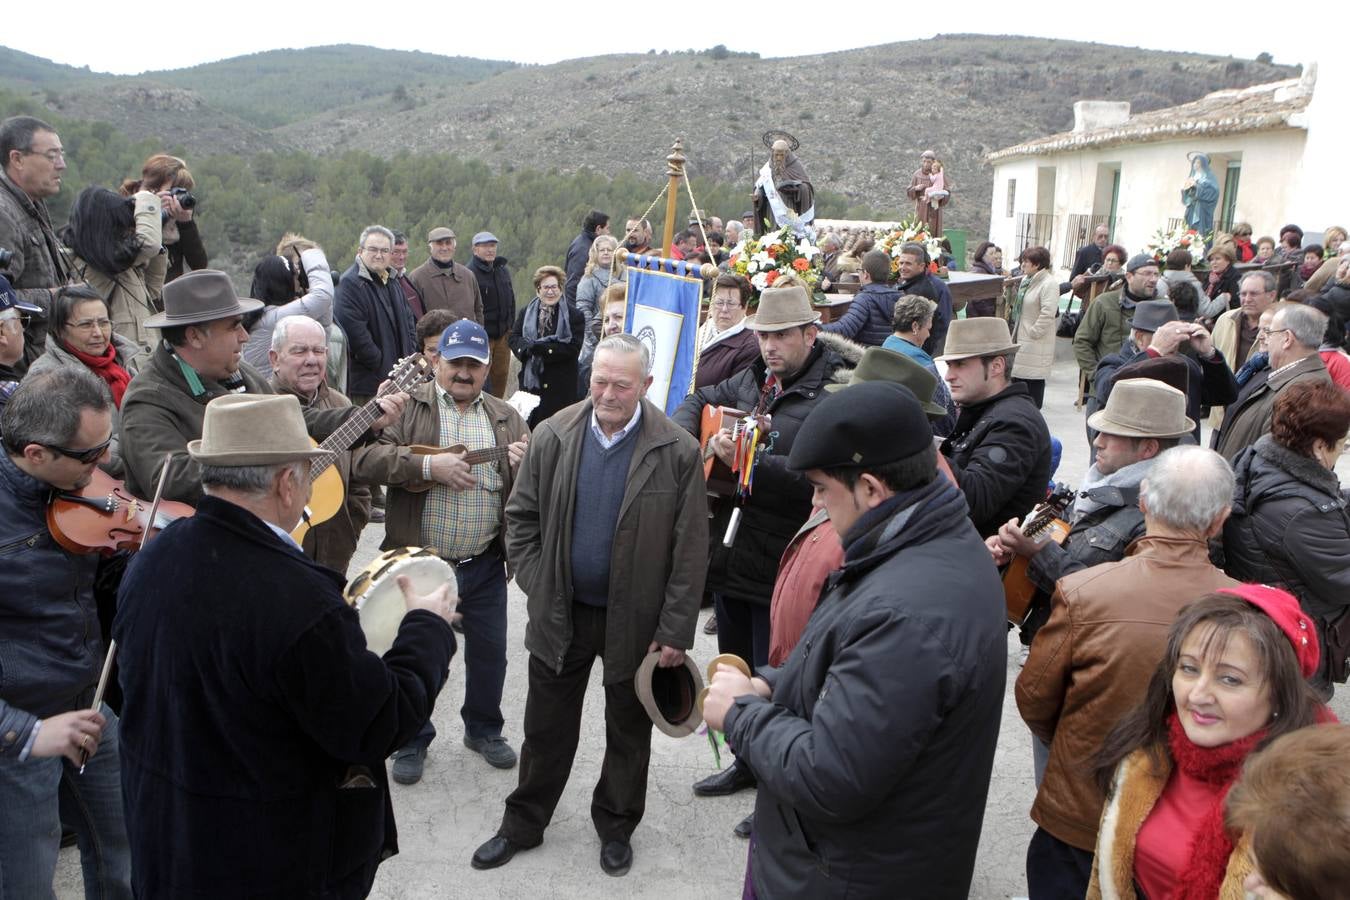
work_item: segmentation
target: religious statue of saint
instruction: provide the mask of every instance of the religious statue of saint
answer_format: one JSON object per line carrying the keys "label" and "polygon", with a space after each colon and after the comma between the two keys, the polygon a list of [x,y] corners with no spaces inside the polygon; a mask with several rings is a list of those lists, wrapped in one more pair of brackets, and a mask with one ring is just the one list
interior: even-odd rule
{"label": "religious statue of saint", "polygon": [[915,217],[935,238],[943,235],[942,212],[950,199],[951,185],[935,153],[929,149],[922,154],[920,167],[913,175],[906,195],[916,203]]}
{"label": "religious statue of saint", "polygon": [[766,230],[776,230],[790,224],[799,238],[813,235],[811,224],[815,215],[813,186],[801,161],[795,156],[791,143],[779,137],[770,144],[770,156],[760,171],[752,194],[756,232],[762,233]]}
{"label": "religious statue of saint", "polygon": [[1197,151],[1187,154],[1191,164],[1190,176],[1183,185],[1181,195],[1185,210],[1185,221],[1188,226],[1207,238],[1207,243],[1212,240],[1212,233],[1214,229],[1214,214],[1219,198],[1220,192],[1218,182],[1210,167],[1210,160],[1207,154]]}

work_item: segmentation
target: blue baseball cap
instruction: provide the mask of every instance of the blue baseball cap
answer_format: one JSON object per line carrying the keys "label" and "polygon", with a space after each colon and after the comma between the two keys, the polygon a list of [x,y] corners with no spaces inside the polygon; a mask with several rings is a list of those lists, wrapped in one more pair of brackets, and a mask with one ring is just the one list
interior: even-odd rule
{"label": "blue baseball cap", "polygon": [[9,280],[4,276],[0,274],[0,312],[6,311],[12,308],[23,312],[40,314],[44,311],[39,307],[22,301],[13,288]]}
{"label": "blue baseball cap", "polygon": [[441,358],[448,360],[463,358],[471,358],[486,364],[489,360],[489,341],[487,333],[483,327],[471,319],[461,319],[448,326],[441,336],[437,349]]}
{"label": "blue baseball cap", "polygon": [[499,243],[498,238],[490,232],[486,231],[482,231],[475,234],[472,240],[472,245],[477,245],[487,243]]}

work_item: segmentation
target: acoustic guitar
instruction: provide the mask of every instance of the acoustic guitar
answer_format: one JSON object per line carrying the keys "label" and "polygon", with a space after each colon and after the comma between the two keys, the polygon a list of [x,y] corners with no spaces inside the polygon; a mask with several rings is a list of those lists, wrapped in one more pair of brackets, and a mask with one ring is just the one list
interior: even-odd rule
{"label": "acoustic guitar", "polygon": [[305,536],[311,528],[330,519],[341,509],[345,499],[345,486],[336,465],[336,454],[349,450],[384,412],[377,399],[399,391],[407,392],[432,378],[430,363],[418,353],[400,360],[390,372],[388,381],[375,397],[352,415],[322,443],[311,441],[317,447],[333,454],[311,463],[311,496],[304,515],[290,535],[298,543],[302,543]]}
{"label": "acoustic guitar", "polygon": [[708,492],[722,496],[729,496],[736,492],[737,477],[730,468],[709,449],[709,441],[717,433],[724,430],[731,430],[734,438],[740,427],[740,422],[748,413],[731,407],[715,406],[710,404],[704,406],[701,416],[700,444],[704,459],[704,469]]}
{"label": "acoustic guitar", "polygon": [[[1072,489],[1063,485],[1059,485],[1044,502],[1036,506],[1023,524],[1023,534],[1029,538],[1043,537],[1062,545],[1069,533],[1070,527],[1061,517],[1076,494]],[[1008,622],[1020,628],[1027,619],[1037,588],[1028,575],[1030,558],[1016,555],[1004,570],[1002,580],[1005,592],[1005,604]]]}

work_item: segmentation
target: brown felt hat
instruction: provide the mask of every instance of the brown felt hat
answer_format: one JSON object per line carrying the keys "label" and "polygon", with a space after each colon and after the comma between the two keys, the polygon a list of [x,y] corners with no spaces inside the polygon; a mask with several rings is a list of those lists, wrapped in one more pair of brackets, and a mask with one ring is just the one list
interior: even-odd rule
{"label": "brown felt hat", "polygon": [[206,406],[201,439],[188,442],[187,449],[192,459],[205,465],[228,466],[260,466],[322,459],[333,455],[316,447],[308,435],[300,405],[296,397],[290,394],[278,395],[228,394],[212,400]]}
{"label": "brown felt hat", "polygon": [[1148,378],[1137,378],[1118,381],[1112,389],[1105,408],[1089,417],[1087,426],[1096,431],[1115,436],[1141,438],[1177,438],[1193,432],[1196,423],[1186,416],[1186,396],[1180,391],[1162,382]]}
{"label": "brown felt hat", "polygon": [[204,269],[190,272],[165,285],[162,296],[164,311],[151,316],[142,323],[147,328],[164,328],[208,322],[250,313],[262,308],[264,304],[259,300],[238,297],[229,276],[219,270]]}
{"label": "brown felt hat", "polygon": [[805,288],[794,285],[779,288],[771,287],[764,289],[761,294],[756,314],[745,319],[745,328],[759,332],[774,332],[819,322],[819,313],[812,307],[810,298]]}
{"label": "brown felt hat", "polygon": [[658,729],[672,737],[684,737],[695,732],[703,720],[697,700],[704,687],[704,679],[698,667],[687,655],[680,666],[665,668],[659,667],[660,651],[655,651],[646,655],[633,678],[635,691],[644,709]]}
{"label": "brown felt hat", "polygon": [[1014,352],[1021,346],[1012,340],[1008,324],[1003,318],[990,316],[952,320],[947,334],[944,353],[937,359],[946,360],[960,360],[974,357],[999,356]]}

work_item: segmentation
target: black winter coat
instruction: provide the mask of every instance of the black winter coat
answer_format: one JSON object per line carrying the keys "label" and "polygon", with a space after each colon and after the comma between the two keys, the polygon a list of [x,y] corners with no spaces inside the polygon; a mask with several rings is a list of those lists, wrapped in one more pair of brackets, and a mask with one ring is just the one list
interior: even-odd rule
{"label": "black winter coat", "polygon": [[[1232,512],[1223,530],[1224,569],[1232,578],[1282,587],[1297,596],[1306,611],[1322,623],[1350,609],[1350,512],[1336,476],[1313,459],[1296,454],[1275,441],[1270,435],[1265,435],[1239,455],[1235,463],[1236,485]],[[1317,678],[1325,684],[1328,658],[1324,653]]]}
{"label": "black winter coat", "polygon": [[347,336],[349,359],[348,395],[356,399],[373,396],[398,360],[417,351],[413,316],[401,289],[392,277],[382,285],[364,271],[358,261],[343,273],[336,287],[335,316]]}
{"label": "black winter coat", "polygon": [[842,537],[846,562],[830,578],[798,644],[780,668],[758,670],[773,689],[770,701],[751,694],[737,700],[724,721],[729,745],[758,778],[751,874],[758,897],[864,900],[921,896],[927,900],[964,900],[969,892],[999,731],[1006,678],[1006,636],[1002,587],[992,560],[968,519],[961,494],[939,475],[929,485],[896,497],[864,516]]}
{"label": "black winter coat", "polygon": [[[1188,366],[1186,415],[1196,423],[1193,435],[1198,446],[1200,440],[1200,424],[1202,417],[1202,407],[1226,406],[1237,401],[1239,388],[1233,371],[1216,349],[1211,359],[1199,359],[1188,353],[1179,353],[1178,357]],[[1104,408],[1114,385],[1117,373],[1125,366],[1151,358],[1147,350],[1137,350],[1128,340],[1119,353],[1108,355],[1099,362],[1093,380],[1093,394],[1090,400],[1088,414]]]}
{"label": "black winter coat", "polygon": [[506,257],[497,256],[492,263],[484,263],[479,257],[473,256],[468,265],[478,281],[482,294],[484,325],[490,339],[496,340],[509,334],[516,316],[516,300]]}
{"label": "black winter coat", "polygon": [[[729,550],[722,543],[734,504],[728,497],[715,502],[710,532],[711,551],[707,584],[708,590],[765,606],[770,603],[780,558],[788,543],[810,515],[812,489],[803,475],[788,468],[787,457],[803,420],[826,395],[823,389],[846,364],[841,356],[817,343],[799,374],[766,409],[772,418],[773,446],[756,464],[752,494],[745,506],[733,546]],[[672,417],[675,423],[699,438],[701,416],[704,405],[727,406],[749,412],[757,409],[767,369],[761,358],[735,376],[716,385],[699,389],[687,397]]]}
{"label": "black winter coat", "polygon": [[971,518],[982,538],[990,536],[1011,518],[1024,516],[1046,496],[1050,472],[1051,450],[1049,431],[1025,384],[1015,383],[983,403],[962,407],[954,430],[941,445],[969,505]]}
{"label": "black winter coat", "polygon": [[591,246],[597,237],[593,231],[584,230],[573,239],[566,254],[564,269],[566,277],[564,288],[564,296],[569,305],[575,305],[577,289],[582,278],[587,264]]}
{"label": "black winter coat", "polygon": [[449,624],[429,611],[412,611],[404,617],[393,646],[381,659],[368,651],[355,611],[342,600],[342,576],[306,558],[249,511],[217,498],[205,497],[193,517],[177,521],[133,557],[120,588],[114,629],[126,700],[121,725],[122,779],[136,895],[143,897],[355,898],[367,896],[379,862],[398,851],[384,757],[411,739],[428,719],[456,645]]}
{"label": "black winter coat", "polygon": [[563,302],[562,307],[568,317],[568,324],[571,331],[571,341],[567,343],[551,342],[532,342],[523,335],[524,320],[529,307],[528,303],[520,309],[508,336],[508,345],[523,366],[517,376],[522,390],[526,390],[524,383],[524,367],[533,354],[543,355],[542,388],[538,390],[541,402],[528,418],[527,423],[531,429],[560,410],[577,402],[581,397],[578,379],[578,360],[585,336],[585,316],[570,304]]}
{"label": "black winter coat", "polygon": [[1343,330],[1338,346],[1347,346],[1347,336],[1350,336],[1350,285],[1337,282],[1332,282],[1323,289],[1320,295],[1329,302],[1334,312],[1335,318],[1341,323]]}
{"label": "black winter coat", "polygon": [[872,283],[864,286],[855,297],[843,317],[822,327],[823,331],[841,336],[866,346],[880,346],[895,332],[892,324],[895,305],[901,294],[894,287]]}

